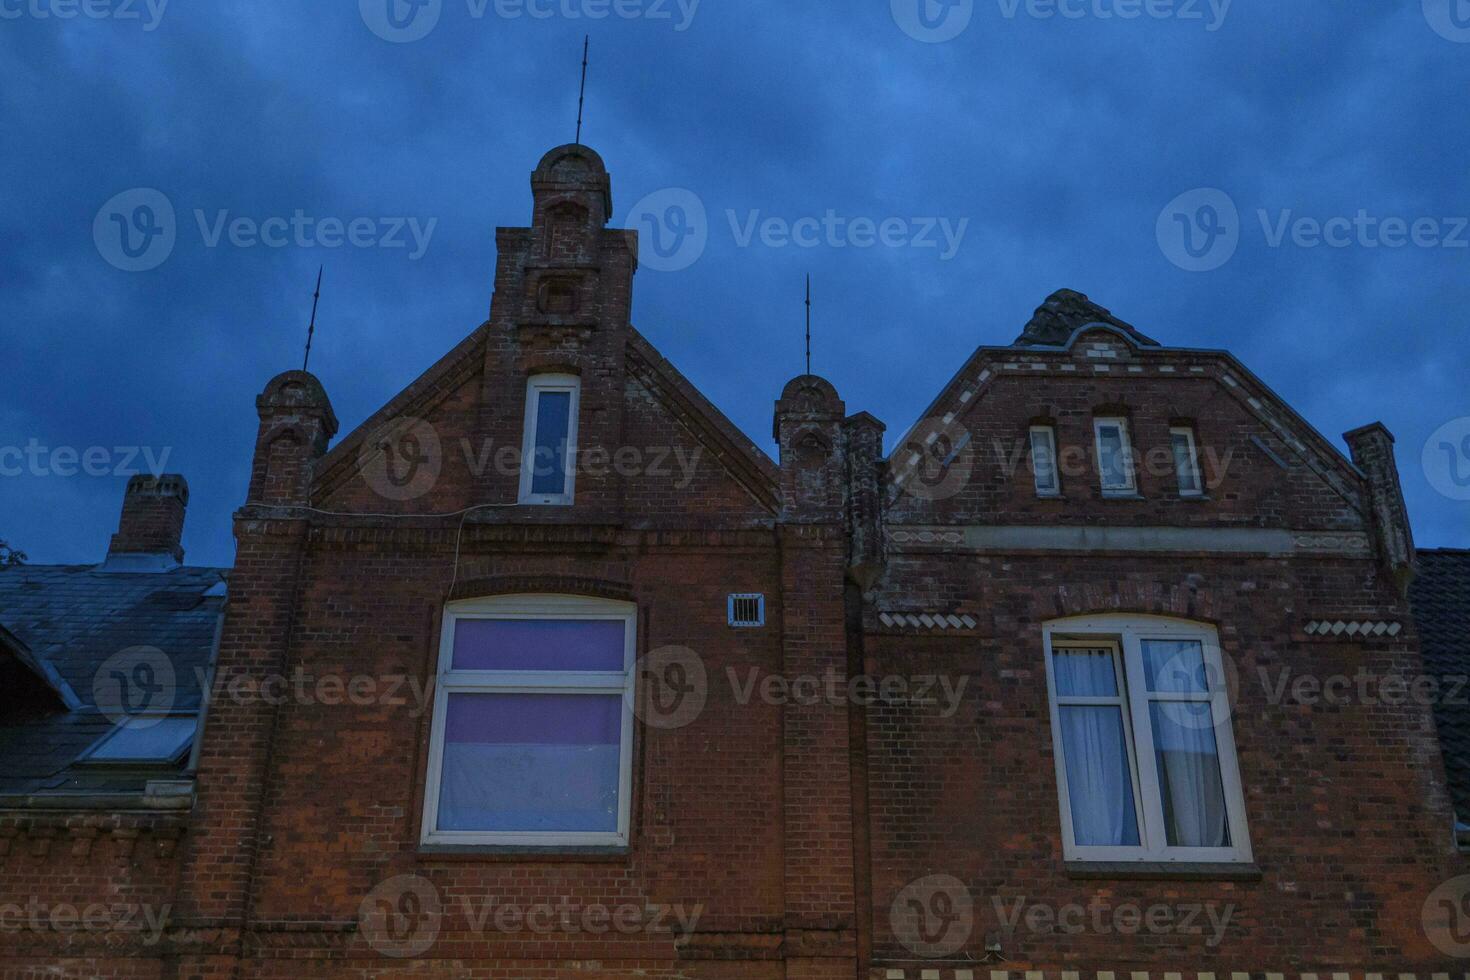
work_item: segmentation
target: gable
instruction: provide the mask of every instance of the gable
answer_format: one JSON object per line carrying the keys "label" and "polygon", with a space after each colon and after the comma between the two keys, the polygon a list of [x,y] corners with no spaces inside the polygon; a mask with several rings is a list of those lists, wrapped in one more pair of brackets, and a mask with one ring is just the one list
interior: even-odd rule
{"label": "gable", "polygon": [[[917,523],[933,520],[1062,522],[1107,519],[1124,523],[1197,524],[1212,521],[1334,530],[1365,529],[1368,511],[1362,474],[1331,444],[1227,352],[1147,346],[1114,324],[1094,322],[1075,329],[1064,345],[979,348],[913,427],[896,443],[890,455],[888,497],[893,520]],[[1096,507],[1092,418],[1110,415],[1128,417],[1135,453],[1145,485],[1137,502],[1113,499]],[[1214,464],[1218,492],[1204,501],[1179,501],[1169,448],[1169,429],[1179,423],[1197,427],[1202,459]],[[1029,428],[1037,423],[1052,426],[1074,462],[1072,478],[1059,501],[1038,501],[1030,471]]]}

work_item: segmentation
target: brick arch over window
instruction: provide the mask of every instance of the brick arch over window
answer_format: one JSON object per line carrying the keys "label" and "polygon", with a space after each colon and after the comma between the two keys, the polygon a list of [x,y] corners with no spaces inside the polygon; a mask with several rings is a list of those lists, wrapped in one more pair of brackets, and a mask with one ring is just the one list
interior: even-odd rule
{"label": "brick arch over window", "polygon": [[1216,605],[1211,595],[1200,593],[1196,587],[1188,585],[1167,585],[1155,582],[1143,583],[1124,581],[1106,585],[1058,586],[1051,599],[1056,619],[1097,614],[1130,614],[1167,616],[1218,625]]}
{"label": "brick arch over window", "polygon": [[445,601],[457,601],[465,599],[520,594],[560,595],[594,597],[632,602],[636,600],[631,584],[607,579],[578,576],[529,574],[509,574],[476,577],[460,580]]}

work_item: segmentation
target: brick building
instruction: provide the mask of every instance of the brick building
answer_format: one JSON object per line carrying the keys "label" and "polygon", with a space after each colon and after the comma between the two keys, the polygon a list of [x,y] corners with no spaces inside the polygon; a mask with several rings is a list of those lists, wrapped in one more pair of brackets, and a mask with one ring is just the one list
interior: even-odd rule
{"label": "brick building", "polygon": [[[264,386],[249,492],[235,519],[236,552],[201,725],[198,688],[179,681],[143,714],[201,734],[189,752],[114,770],[101,788],[40,778],[0,799],[0,904],[135,898],[169,910],[167,929],[63,928],[52,917],[0,933],[0,977],[390,977],[968,980],[1001,971],[1156,974],[1447,972],[1470,950],[1451,803],[1429,703],[1332,683],[1367,676],[1375,690],[1424,674],[1405,591],[1417,564],[1387,431],[1376,424],[1348,434],[1349,460],[1227,353],[1165,346],[1070,290],[1053,294],[1009,346],[980,348],[885,457],[884,426],[814,375],[791,379],[774,407],[775,463],[691,386],[628,321],[637,238],[610,227],[610,178],[592,150],[572,144],[548,152],[532,175],[532,226],[501,229],[490,319],[345,439],[318,379],[289,371]],[[49,626],[12,623],[8,604],[0,617],[15,633],[6,667],[53,726],[109,712],[80,669],[68,703],[34,641]],[[178,567],[177,526],[167,523],[126,574],[151,596],[170,575],[215,589],[220,573]],[[181,483],[164,479],[137,491],[182,505]],[[53,765],[96,778],[98,766],[76,752]],[[16,733],[39,722],[11,708]]]}

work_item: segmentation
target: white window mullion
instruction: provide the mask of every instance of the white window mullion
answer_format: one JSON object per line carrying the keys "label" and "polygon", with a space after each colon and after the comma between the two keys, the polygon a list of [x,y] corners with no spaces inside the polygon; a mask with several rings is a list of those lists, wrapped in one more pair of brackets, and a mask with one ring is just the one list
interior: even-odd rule
{"label": "white window mullion", "polygon": [[1155,747],[1149,709],[1150,699],[1146,690],[1141,652],[1137,635],[1127,630],[1122,637],[1122,643],[1134,739],[1136,768],[1142,802],[1140,813],[1143,847],[1148,856],[1161,859],[1166,847],[1162,801],[1157,769]]}

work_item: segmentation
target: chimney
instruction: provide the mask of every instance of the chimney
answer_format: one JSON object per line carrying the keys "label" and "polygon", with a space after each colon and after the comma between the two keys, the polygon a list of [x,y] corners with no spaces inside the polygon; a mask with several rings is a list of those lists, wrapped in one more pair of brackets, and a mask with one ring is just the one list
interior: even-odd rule
{"label": "chimney", "polygon": [[[183,556],[181,538],[189,493],[187,481],[179,474],[166,474],[161,476],[135,475],[128,481],[117,533],[112,536],[106,564],[114,568],[121,566],[145,570],[142,565],[167,566],[181,564]],[[154,561],[141,563],[138,559],[147,557]],[[130,556],[121,562],[115,561],[122,556]]]}

